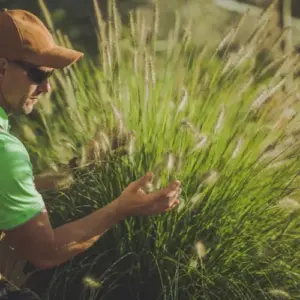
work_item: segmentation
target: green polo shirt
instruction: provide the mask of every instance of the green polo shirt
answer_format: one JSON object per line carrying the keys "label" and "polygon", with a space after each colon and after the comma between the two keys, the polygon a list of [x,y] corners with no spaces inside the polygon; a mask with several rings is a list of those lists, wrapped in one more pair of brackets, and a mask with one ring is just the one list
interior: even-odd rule
{"label": "green polo shirt", "polygon": [[38,192],[35,187],[31,161],[28,153],[21,141],[11,134],[9,132],[10,127],[7,115],[0,106],[0,231],[13,229],[25,223],[42,211],[45,205],[41,195]]}

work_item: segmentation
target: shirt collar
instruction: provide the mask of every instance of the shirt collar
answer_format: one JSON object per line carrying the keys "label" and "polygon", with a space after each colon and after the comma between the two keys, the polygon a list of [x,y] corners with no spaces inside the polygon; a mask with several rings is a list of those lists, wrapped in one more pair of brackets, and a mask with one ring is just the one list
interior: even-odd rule
{"label": "shirt collar", "polygon": [[4,110],[3,110],[1,106],[0,109],[0,127],[1,127],[6,131],[8,132],[10,128],[8,117]]}

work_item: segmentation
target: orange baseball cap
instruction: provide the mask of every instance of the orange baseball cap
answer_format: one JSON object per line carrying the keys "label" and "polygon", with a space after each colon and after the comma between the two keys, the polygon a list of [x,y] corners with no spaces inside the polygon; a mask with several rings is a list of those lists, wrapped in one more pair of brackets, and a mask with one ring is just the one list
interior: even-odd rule
{"label": "orange baseball cap", "polygon": [[24,61],[31,63],[37,66],[42,66],[57,69],[61,69],[69,66],[83,57],[83,53],[67,48],[59,46],[56,44],[51,34],[41,20],[31,13],[20,9],[12,10],[2,9],[0,12],[0,38],[1,42],[0,53],[0,57],[5,58],[9,60]]}

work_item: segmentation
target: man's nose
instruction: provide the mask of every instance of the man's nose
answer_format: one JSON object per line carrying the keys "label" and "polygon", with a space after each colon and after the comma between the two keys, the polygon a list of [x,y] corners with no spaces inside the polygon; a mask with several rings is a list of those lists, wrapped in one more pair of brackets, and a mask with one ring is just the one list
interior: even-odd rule
{"label": "man's nose", "polygon": [[48,79],[46,80],[41,84],[38,87],[39,92],[46,93],[50,92],[51,88],[51,86],[49,81]]}

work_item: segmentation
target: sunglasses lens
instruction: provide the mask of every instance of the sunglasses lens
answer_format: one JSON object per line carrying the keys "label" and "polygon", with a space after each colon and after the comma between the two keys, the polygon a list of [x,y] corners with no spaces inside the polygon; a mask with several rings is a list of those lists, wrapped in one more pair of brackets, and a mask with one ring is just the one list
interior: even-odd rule
{"label": "sunglasses lens", "polygon": [[25,70],[30,80],[39,85],[41,84],[46,80],[53,74],[54,70],[50,71],[44,71],[34,66],[33,66],[26,62],[20,61],[10,61],[13,63],[19,66]]}
{"label": "sunglasses lens", "polygon": [[49,72],[43,71],[39,69],[35,68],[31,68],[28,72],[28,77],[34,82],[38,84],[41,84],[52,75],[53,71]]}

